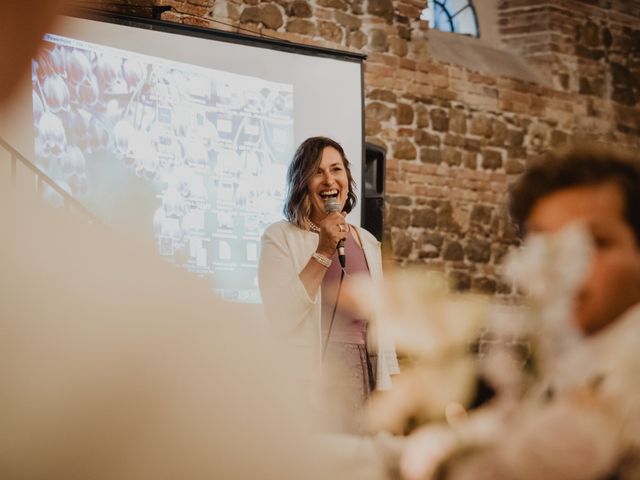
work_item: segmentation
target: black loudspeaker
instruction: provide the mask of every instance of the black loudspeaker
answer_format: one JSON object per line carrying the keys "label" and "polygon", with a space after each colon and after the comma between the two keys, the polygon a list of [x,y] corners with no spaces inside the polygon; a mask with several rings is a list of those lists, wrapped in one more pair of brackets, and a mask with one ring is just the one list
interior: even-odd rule
{"label": "black loudspeaker", "polygon": [[365,143],[365,159],[363,167],[363,192],[362,215],[362,225],[380,241],[382,241],[384,230],[384,196],[385,174],[385,161],[386,155],[384,149],[376,145]]}

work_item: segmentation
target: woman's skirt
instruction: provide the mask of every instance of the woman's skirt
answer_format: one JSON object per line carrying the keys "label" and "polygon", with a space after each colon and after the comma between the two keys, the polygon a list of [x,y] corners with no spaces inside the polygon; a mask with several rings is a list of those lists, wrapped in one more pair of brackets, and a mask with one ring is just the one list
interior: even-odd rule
{"label": "woman's skirt", "polygon": [[329,342],[324,356],[323,367],[324,375],[323,388],[328,407],[325,422],[328,431],[339,433],[361,434],[366,432],[363,411],[364,404],[375,387],[375,379],[376,357],[369,355],[365,344]]}

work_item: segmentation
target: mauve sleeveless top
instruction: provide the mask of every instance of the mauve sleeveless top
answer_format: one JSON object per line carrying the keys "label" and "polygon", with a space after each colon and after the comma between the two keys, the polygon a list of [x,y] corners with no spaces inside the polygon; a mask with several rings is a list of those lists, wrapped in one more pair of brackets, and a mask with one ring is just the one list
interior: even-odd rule
{"label": "mauve sleeveless top", "polygon": [[[325,275],[322,284],[322,333],[323,345],[327,339],[327,332],[330,336],[329,342],[360,344],[366,344],[366,322],[361,319],[353,318],[341,309],[340,300],[337,307],[335,317],[329,333],[329,327],[332,315],[341,274],[341,268],[337,253],[332,258],[332,263]],[[348,275],[365,272],[370,273],[363,250],[350,233],[345,240],[346,271]],[[342,287],[349,277],[345,275]]]}

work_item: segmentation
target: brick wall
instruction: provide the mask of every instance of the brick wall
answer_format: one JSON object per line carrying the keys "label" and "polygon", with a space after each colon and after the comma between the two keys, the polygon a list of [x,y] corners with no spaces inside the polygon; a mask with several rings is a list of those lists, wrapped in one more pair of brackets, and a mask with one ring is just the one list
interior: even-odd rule
{"label": "brick wall", "polygon": [[151,17],[154,15],[153,8],[156,6],[157,0],[70,0],[71,4],[94,9],[118,13],[123,13],[136,16]]}
{"label": "brick wall", "polygon": [[[550,81],[548,85],[492,75],[491,71],[478,72],[435,60],[429,53],[429,33],[426,25],[418,19],[424,1],[358,0],[154,0],[154,5],[170,7],[163,15],[163,19],[213,28],[258,33],[302,43],[361,51],[369,55],[365,65],[365,139],[387,149],[387,163],[385,249],[399,264],[420,263],[445,272],[462,288],[501,294],[510,294],[510,288],[499,280],[499,264],[509,246],[517,241],[504,207],[508,183],[523,169],[527,161],[547,149],[586,139],[612,143],[640,146],[639,39],[640,1],[601,0],[532,2],[525,0],[500,0],[498,7],[501,38],[506,48],[529,60]],[[124,10],[149,5],[149,1],[119,3]]]}
{"label": "brick wall", "polygon": [[501,0],[498,7],[501,38],[505,46],[519,52],[546,74],[556,88],[575,93],[611,99],[624,105],[635,106],[640,103],[640,0],[579,0],[531,2],[519,0]]}

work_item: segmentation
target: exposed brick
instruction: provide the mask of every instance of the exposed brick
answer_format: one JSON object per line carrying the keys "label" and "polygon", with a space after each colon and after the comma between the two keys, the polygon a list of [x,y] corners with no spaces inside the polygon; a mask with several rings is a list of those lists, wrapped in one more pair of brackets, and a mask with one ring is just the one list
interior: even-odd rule
{"label": "exposed brick", "polygon": [[[380,121],[373,120],[369,119],[365,119],[365,135],[368,137],[374,136],[380,134],[382,131],[382,125]],[[385,142],[379,142],[383,144]]]}
{"label": "exposed brick", "polygon": [[442,149],[442,161],[449,165],[453,166],[457,166],[461,165],[462,161],[462,155],[460,151],[454,148],[448,147]]}
{"label": "exposed brick", "polygon": [[480,147],[485,143],[484,140],[480,140],[475,138],[464,137],[464,148],[469,151],[475,152],[479,152],[480,151]]}
{"label": "exposed brick", "polygon": [[507,134],[507,144],[511,146],[522,146],[524,138],[524,132],[521,130],[509,130]]}
{"label": "exposed brick", "polygon": [[337,23],[345,27],[351,31],[358,30],[362,25],[361,19],[357,16],[342,12],[338,10],[335,13],[335,19]]}
{"label": "exposed brick", "polygon": [[427,259],[432,259],[440,257],[440,249],[432,244],[423,244],[420,248],[418,254],[418,258],[422,260]]}
{"label": "exposed brick", "polygon": [[392,230],[391,238],[392,252],[396,258],[407,258],[411,252],[413,247],[413,240],[409,234],[404,230],[396,230]]}
{"label": "exposed brick", "polygon": [[502,146],[506,144],[508,136],[508,130],[506,124],[503,122],[498,120],[494,120],[492,126],[492,132],[491,145]]}
{"label": "exposed brick", "polygon": [[438,131],[445,132],[449,130],[449,119],[445,110],[441,109],[435,109],[430,112],[430,117],[432,126],[434,130]]}
{"label": "exposed brick", "polygon": [[367,11],[369,14],[379,16],[385,18],[390,24],[393,19],[394,15],[394,8],[392,0],[368,0],[368,6]]}
{"label": "exposed brick", "polygon": [[477,167],[477,154],[473,152],[464,152],[463,155],[463,166],[466,168],[475,170]]}
{"label": "exposed brick", "polygon": [[427,128],[430,124],[430,118],[429,113],[427,109],[424,105],[420,105],[415,108],[416,116],[416,123],[419,128]]}
{"label": "exposed brick", "polygon": [[409,209],[392,206],[388,211],[389,212],[387,220],[391,226],[406,229],[410,224],[411,213]]}
{"label": "exposed brick", "polygon": [[413,123],[414,116],[414,112],[412,108],[409,104],[403,103],[398,103],[397,108],[396,118],[399,125],[408,125]]}
{"label": "exposed brick", "polygon": [[519,174],[523,173],[525,169],[525,165],[523,161],[512,159],[508,159],[505,163],[505,172],[508,174]]}
{"label": "exposed brick", "polygon": [[369,45],[372,50],[376,52],[386,52],[388,49],[387,33],[383,30],[377,29],[371,29],[369,36]]}
{"label": "exposed brick", "polygon": [[432,209],[428,208],[421,208],[413,211],[411,224],[413,227],[426,228],[433,228],[437,226],[437,216],[436,212]]}
{"label": "exposed brick", "polygon": [[408,51],[408,45],[407,41],[399,37],[393,37],[389,39],[389,44],[390,52],[401,57],[407,56]]}
{"label": "exposed brick", "polygon": [[464,260],[464,251],[462,245],[457,242],[454,241],[447,243],[443,251],[443,259],[450,261],[460,261]]}
{"label": "exposed brick", "polygon": [[272,4],[268,4],[261,8],[261,21],[265,27],[276,30],[284,24],[283,16],[280,10],[276,5]]}
{"label": "exposed brick", "polygon": [[455,133],[462,135],[466,134],[467,130],[466,125],[466,116],[464,111],[460,109],[452,109],[450,113],[450,130]]}
{"label": "exposed brick", "polygon": [[332,22],[319,21],[317,26],[318,28],[318,35],[327,40],[334,43],[341,43],[343,36],[343,31],[336,23]]}
{"label": "exposed brick", "polygon": [[413,203],[412,202],[411,198],[407,196],[395,195],[388,195],[386,196],[386,200],[390,205],[403,206],[409,206]]}
{"label": "exposed brick", "polygon": [[414,136],[416,144],[422,146],[440,146],[440,139],[437,135],[429,133],[427,130],[417,129]]}
{"label": "exposed brick", "polygon": [[365,111],[365,117],[367,120],[372,119],[370,120],[385,121],[391,118],[393,112],[389,107],[382,103],[378,102],[371,102],[366,106]]}
{"label": "exposed brick", "polygon": [[437,232],[429,231],[423,233],[422,238],[422,245],[431,245],[439,251],[440,247],[442,247],[444,240],[443,236]]}
{"label": "exposed brick", "polygon": [[426,163],[437,164],[441,163],[441,157],[440,150],[435,148],[420,148],[420,158],[421,162]]}
{"label": "exposed brick", "polygon": [[348,8],[348,4],[343,0],[316,0],[318,5],[324,7],[340,10],[346,11]]}
{"label": "exposed brick", "polygon": [[470,133],[474,135],[485,136],[483,137],[489,138],[493,135],[493,123],[492,119],[483,115],[481,115],[476,117],[471,120]]}
{"label": "exposed brick", "polygon": [[312,8],[309,2],[302,0],[294,0],[287,5],[286,10],[289,16],[304,18],[310,18],[312,15]]}
{"label": "exposed brick", "polygon": [[472,279],[471,285],[471,289],[476,292],[490,295],[496,293],[497,283],[495,279],[484,276],[477,276]]}
{"label": "exposed brick", "polygon": [[295,33],[305,35],[314,35],[316,31],[315,26],[312,22],[306,19],[301,19],[295,18],[288,21],[286,27],[286,31],[291,33]]}
{"label": "exposed brick", "polygon": [[437,211],[438,213],[438,228],[444,231],[454,233],[458,233],[462,230],[460,224],[454,219],[453,214],[453,208],[450,202],[443,202],[439,207]]}
{"label": "exposed brick", "polygon": [[402,159],[412,160],[417,158],[417,154],[416,147],[408,140],[403,139],[398,141],[393,144],[392,153],[395,158]]}
{"label": "exposed brick", "polygon": [[397,26],[398,34],[402,39],[409,41],[412,39],[412,32],[410,27],[404,26]]}
{"label": "exposed brick", "polygon": [[355,48],[360,49],[365,46],[368,42],[368,38],[366,34],[359,30],[358,31],[350,32],[348,36],[348,45]]}
{"label": "exposed brick", "polygon": [[396,102],[397,96],[393,91],[387,90],[378,89],[374,89],[366,96],[372,100],[378,100],[391,103]]}
{"label": "exposed brick", "polygon": [[491,223],[493,210],[492,208],[484,205],[474,205],[472,209],[470,218],[471,222],[484,225],[488,225]]}
{"label": "exposed brick", "polygon": [[347,0],[350,5],[351,14],[352,13],[357,15],[361,15],[365,13],[364,7],[363,2],[364,4],[364,0]]}
{"label": "exposed brick", "polygon": [[460,147],[464,147],[466,143],[466,138],[462,136],[457,135],[453,135],[448,133],[444,135],[444,144],[450,146]]}
{"label": "exposed brick", "polygon": [[260,23],[261,19],[261,9],[258,7],[246,7],[242,12],[240,16],[240,23]]}
{"label": "exposed brick", "polygon": [[500,151],[486,149],[482,151],[482,162],[481,164],[483,168],[488,169],[494,170],[498,169],[502,167],[502,156]]}

